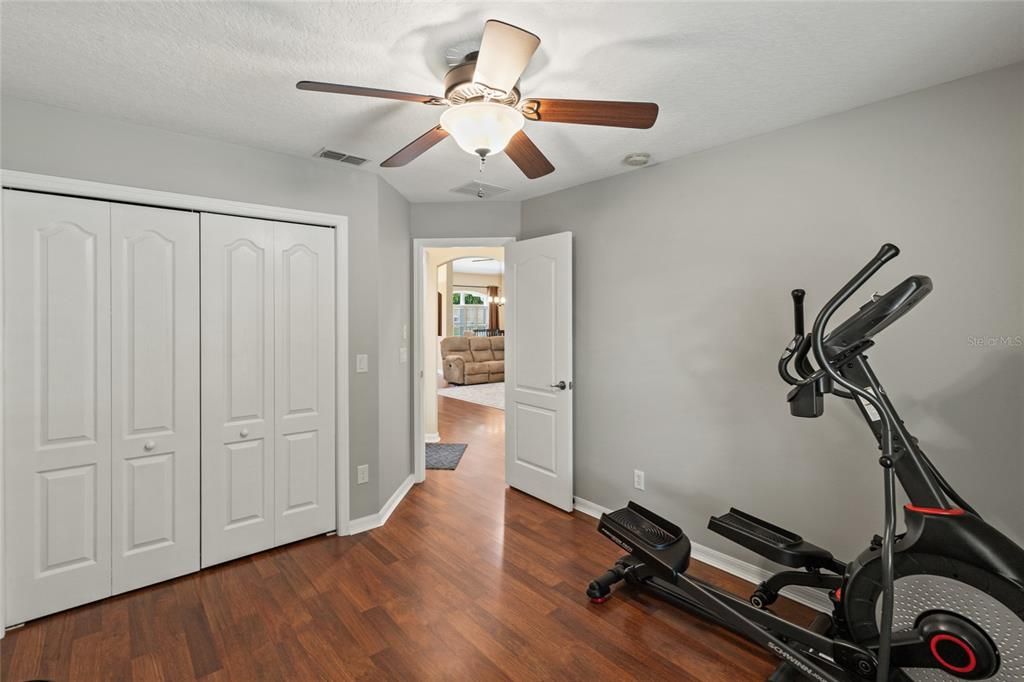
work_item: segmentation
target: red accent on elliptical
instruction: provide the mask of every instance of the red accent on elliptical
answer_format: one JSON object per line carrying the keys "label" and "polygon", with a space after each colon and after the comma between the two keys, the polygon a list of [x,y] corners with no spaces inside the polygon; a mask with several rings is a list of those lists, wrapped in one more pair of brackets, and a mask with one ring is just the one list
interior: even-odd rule
{"label": "red accent on elliptical", "polygon": [[960,516],[966,513],[962,508],[952,508],[948,509],[916,506],[911,504],[905,504],[905,510],[931,515],[944,516]]}
{"label": "red accent on elliptical", "polygon": [[[952,672],[964,674],[971,673],[977,666],[977,660],[973,651],[967,643],[957,637],[944,633],[940,633],[931,638],[929,645],[934,658],[944,667],[948,670]],[[950,663],[943,658],[939,653],[937,647],[938,643],[944,641],[949,641],[959,646],[966,652],[968,659],[967,665],[963,666],[957,666]]]}
{"label": "red accent on elliptical", "polygon": [[591,603],[598,604],[602,604],[606,602],[610,599],[610,596],[606,596],[604,597],[593,597],[590,599]]}
{"label": "red accent on elliptical", "polygon": [[836,601],[841,601],[842,597],[842,587],[840,587],[835,589],[835,595]]}

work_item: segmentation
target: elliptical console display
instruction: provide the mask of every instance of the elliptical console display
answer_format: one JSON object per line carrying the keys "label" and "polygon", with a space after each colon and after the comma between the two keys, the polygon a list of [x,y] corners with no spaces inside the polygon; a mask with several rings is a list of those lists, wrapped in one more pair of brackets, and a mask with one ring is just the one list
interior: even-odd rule
{"label": "elliptical console display", "polygon": [[[603,515],[597,529],[629,553],[588,586],[587,594],[594,603],[608,601],[612,585],[621,581],[644,588],[682,608],[734,630],[775,653],[782,661],[769,681],[808,679],[831,682],[855,680],[989,680],[1007,682],[1024,680],[1024,550],[989,524],[952,488],[911,435],[864,355],[874,344],[874,336],[904,315],[933,290],[929,277],[912,275],[885,294],[874,296],[846,321],[825,333],[832,315],[881,267],[900,253],[896,246],[887,244],[823,306],[808,335],[804,330],[803,290],[792,291],[795,335],[777,364],[781,378],[793,387],[787,397],[793,416],[816,417],[823,415],[826,394],[854,402],[879,445],[885,518],[883,533],[852,561],[843,561],[792,532],[736,509],[710,519],[708,528],[787,568],[758,585],[747,602],[687,574],[691,544],[680,528],[636,503]],[[794,584],[826,590],[833,606],[831,615],[823,614],[808,627],[797,626],[767,610],[783,588]],[[896,535],[896,487],[900,485],[909,501],[902,510],[906,532]]]}

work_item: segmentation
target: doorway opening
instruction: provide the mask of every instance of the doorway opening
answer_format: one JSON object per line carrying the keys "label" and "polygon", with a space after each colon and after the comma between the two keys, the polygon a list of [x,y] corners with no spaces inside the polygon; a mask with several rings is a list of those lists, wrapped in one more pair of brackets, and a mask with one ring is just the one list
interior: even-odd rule
{"label": "doorway opening", "polygon": [[505,326],[504,245],[454,245],[428,246],[423,249],[423,285],[420,300],[423,313],[417,333],[423,344],[418,359],[422,364],[422,431],[425,475],[428,470],[467,471],[481,474],[481,467],[487,467],[497,473],[503,471],[504,447],[504,354]]}

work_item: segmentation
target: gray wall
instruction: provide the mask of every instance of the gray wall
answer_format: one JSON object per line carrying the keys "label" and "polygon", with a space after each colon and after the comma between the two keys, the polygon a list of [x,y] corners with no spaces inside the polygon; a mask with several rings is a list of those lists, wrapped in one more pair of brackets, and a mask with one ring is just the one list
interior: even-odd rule
{"label": "gray wall", "polygon": [[[680,523],[699,542],[747,559],[751,556],[705,530],[708,517],[735,505],[835,548],[839,556],[851,557],[881,525],[881,478],[874,441],[849,403],[831,398],[822,419],[802,420],[788,417],[784,385],[775,373],[776,360],[792,334],[789,289],[803,286],[814,311],[887,240],[904,249],[857,298],[857,303],[916,272],[932,275],[936,288],[928,300],[880,336],[870,359],[913,432],[950,480],[989,520],[1020,540],[1024,539],[1024,429],[1024,347],[976,347],[970,337],[1024,335],[1024,65],[1016,65],[856,109],[634,172],[523,202],[523,238],[567,230],[575,234],[575,480],[577,496],[612,508],[632,497]],[[632,490],[632,469],[646,470],[647,492]]]}
{"label": "gray wall", "polygon": [[521,219],[521,202],[502,202],[486,200],[480,200],[473,202],[430,203],[415,204],[411,205],[411,233],[414,238],[478,237],[514,237],[519,235]]}
{"label": "gray wall", "polygon": [[[408,212],[408,204],[377,176],[319,160],[294,157],[84,114],[4,97],[2,103],[2,140],[0,162],[2,168],[343,215],[349,216],[350,356],[363,352],[370,356],[370,373],[356,374],[350,365],[350,459],[352,488],[351,513],[353,518],[377,512],[381,503],[379,482],[382,458],[397,457],[403,466],[408,453],[381,450],[378,422],[383,389],[391,391],[392,376],[384,377],[379,370],[380,333],[378,313],[380,215],[387,214],[384,233],[389,244],[403,231],[408,240],[408,220],[392,218]],[[370,464],[371,485],[356,486],[355,467]],[[408,319],[409,292],[402,290],[396,293]],[[387,461],[388,476],[394,476],[394,467]]]}
{"label": "gray wall", "polygon": [[[389,185],[383,183],[380,189],[378,297],[380,348],[379,360],[380,396],[379,438],[381,455],[379,479],[380,505],[385,504],[392,494],[413,471],[412,438],[412,348],[413,334],[411,321],[412,281],[412,262],[410,232],[410,204]],[[403,346],[407,349],[406,362],[400,362],[400,350]]]}

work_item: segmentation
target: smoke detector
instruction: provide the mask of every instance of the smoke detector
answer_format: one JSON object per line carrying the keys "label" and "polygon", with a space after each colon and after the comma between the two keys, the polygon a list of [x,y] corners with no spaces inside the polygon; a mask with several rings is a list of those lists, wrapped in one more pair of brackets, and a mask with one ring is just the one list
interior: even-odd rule
{"label": "smoke detector", "polygon": [[627,154],[623,159],[622,164],[633,167],[642,167],[650,164],[651,156],[649,153],[641,152]]}

